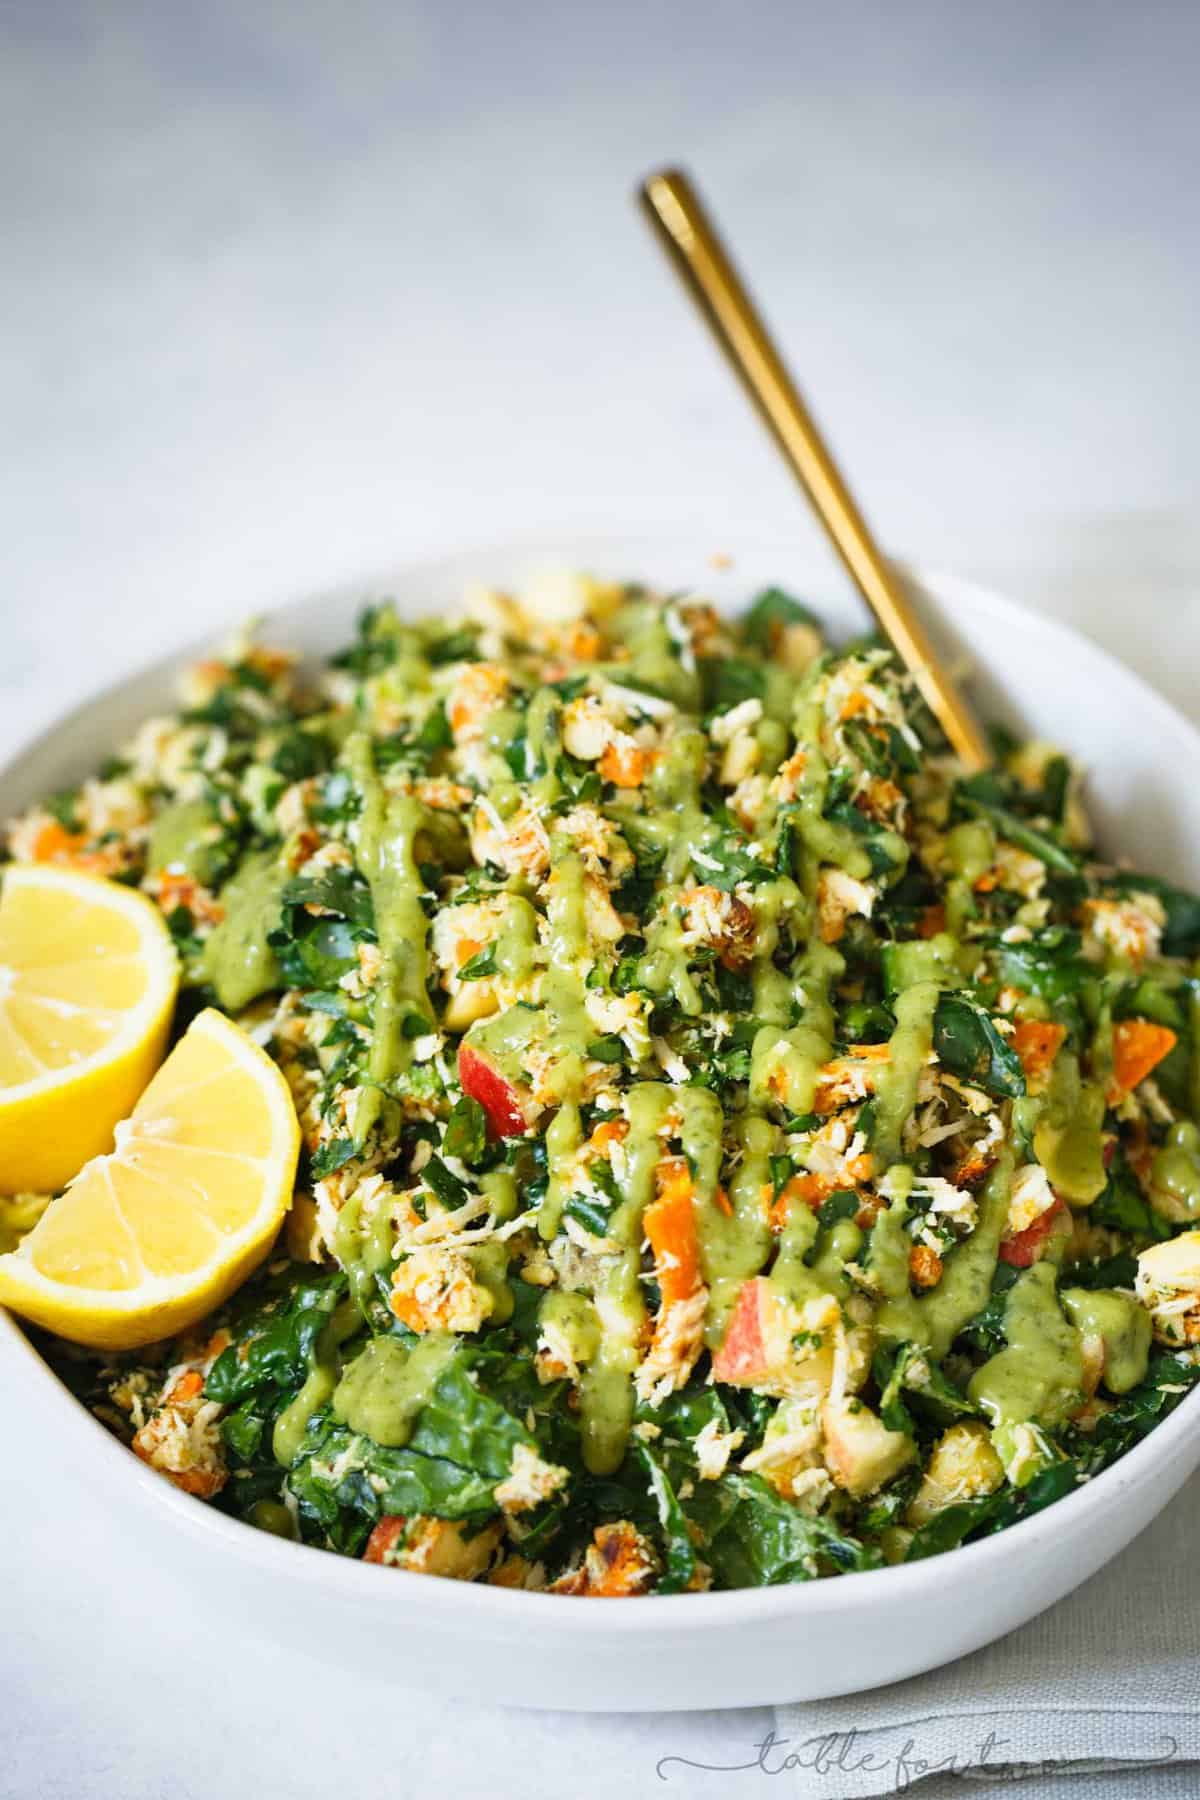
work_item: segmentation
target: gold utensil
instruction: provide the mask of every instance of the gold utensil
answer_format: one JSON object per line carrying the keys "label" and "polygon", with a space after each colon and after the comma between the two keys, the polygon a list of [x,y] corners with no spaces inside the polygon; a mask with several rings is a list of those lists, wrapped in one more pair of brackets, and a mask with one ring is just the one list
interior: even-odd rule
{"label": "gold utensil", "polygon": [[992,761],[986,741],[967,704],[940,661],[924,627],[880,551],[837,466],[688,177],[676,169],[649,176],[639,191],[645,210],[699,308],[805,491],[855,583],[905,664],[963,764],[974,773]]}

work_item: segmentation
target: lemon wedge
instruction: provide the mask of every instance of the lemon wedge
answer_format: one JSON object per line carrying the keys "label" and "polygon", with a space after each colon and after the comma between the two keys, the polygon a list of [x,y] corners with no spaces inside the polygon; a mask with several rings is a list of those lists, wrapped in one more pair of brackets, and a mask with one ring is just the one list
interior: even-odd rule
{"label": "lemon wedge", "polygon": [[123,885],[56,866],[15,863],[4,872],[0,898],[0,1193],[47,1192],[62,1188],[91,1157],[111,1147],[115,1124],[129,1111],[161,1060],[178,986],[178,961],[161,913],[145,896]]}
{"label": "lemon wedge", "polygon": [[62,1336],[96,1349],[130,1349],[182,1331],[221,1303],[269,1251],[292,1195],[301,1134],[287,1082],[272,1060],[223,1014],[211,1009],[200,1014],[166,1059],[127,1120],[116,1127],[116,1149],[89,1162],[13,1252],[0,1257],[0,1303]]}

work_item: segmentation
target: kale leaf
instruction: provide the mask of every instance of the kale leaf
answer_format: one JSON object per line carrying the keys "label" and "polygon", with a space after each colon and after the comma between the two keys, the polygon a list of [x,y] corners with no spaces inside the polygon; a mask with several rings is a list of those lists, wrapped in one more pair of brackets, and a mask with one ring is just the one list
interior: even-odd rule
{"label": "kale leaf", "polygon": [[1022,1097],[1027,1090],[1020,1059],[983,1008],[963,994],[944,993],[939,997],[934,1026],[934,1047],[943,1066],[956,1076],[998,1098]]}

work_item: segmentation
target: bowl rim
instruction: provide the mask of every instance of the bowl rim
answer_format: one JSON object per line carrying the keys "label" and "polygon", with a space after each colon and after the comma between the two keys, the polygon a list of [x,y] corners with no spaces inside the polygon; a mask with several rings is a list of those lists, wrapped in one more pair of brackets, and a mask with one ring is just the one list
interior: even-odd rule
{"label": "bowl rim", "polygon": [[[639,1596],[638,1606],[605,1609],[599,1616],[584,1596],[554,1595],[554,1619],[603,1619],[605,1630],[641,1637],[693,1620],[730,1626],[870,1611],[883,1602],[920,1597],[949,1554],[958,1576],[985,1579],[1000,1561],[1063,1527],[1080,1527],[1113,1509],[1124,1492],[1170,1462],[1200,1417],[1200,1386],[1118,1461],[1050,1505],[986,1538],[927,1559],[809,1581],[691,1594]],[[357,1603],[382,1589],[375,1572],[360,1561],[257,1529],[182,1491],[140,1461],[68,1389],[12,1314],[0,1305],[0,1356],[22,1357],[45,1393],[64,1400],[79,1442],[99,1443],[103,1466],[153,1508],[162,1509],[191,1536],[271,1573],[313,1587],[332,1586]],[[948,613],[982,614],[1015,630],[1039,635],[1059,652],[1137,690],[1138,700],[1191,758],[1200,757],[1200,731],[1143,677],[1079,631],[972,580],[919,563],[895,563],[906,581],[946,606]],[[306,603],[365,601],[399,579],[407,581],[490,556],[501,560],[564,541],[582,554],[634,560],[639,546],[659,554],[672,538],[669,529],[574,533],[559,528],[412,558],[382,577],[365,576],[270,606],[263,622],[286,626],[287,615]],[[406,1586],[383,1585],[393,1607],[405,1593],[408,1604],[439,1608],[447,1619],[477,1631],[491,1622],[502,1636],[542,1593],[426,1577],[412,1571],[394,1569]],[[54,720],[27,729],[7,753],[0,771],[2,784],[28,758],[107,698],[138,681],[166,675],[206,647],[191,640],[84,695]],[[776,553],[795,561],[797,545],[755,532],[748,547],[756,556]],[[701,535],[690,525],[679,532],[694,540]]]}

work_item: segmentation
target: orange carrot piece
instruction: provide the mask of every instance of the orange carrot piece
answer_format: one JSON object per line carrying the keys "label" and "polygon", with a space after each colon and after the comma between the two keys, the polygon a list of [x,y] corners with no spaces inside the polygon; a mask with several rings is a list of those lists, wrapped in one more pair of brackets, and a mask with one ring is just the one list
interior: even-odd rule
{"label": "orange carrot piece", "polygon": [[1178,1035],[1167,1027],[1142,1019],[1129,1019],[1117,1022],[1113,1029],[1113,1072],[1116,1083],[1125,1092],[1131,1091],[1147,1078],[1176,1045]]}
{"label": "orange carrot piece", "polygon": [[644,1217],[644,1229],[654,1254],[656,1275],[662,1297],[663,1309],[691,1297],[700,1284],[699,1254],[694,1207],[694,1183],[684,1157],[671,1157],[660,1163],[656,1172],[657,1199],[647,1207]]}
{"label": "orange carrot piece", "polygon": [[168,1403],[182,1402],[196,1398],[201,1394],[204,1384],[204,1378],[198,1371],[190,1370],[184,1372],[175,1382],[166,1398]]}
{"label": "orange carrot piece", "polygon": [[652,761],[652,754],[635,745],[624,746],[611,742],[604,750],[598,765],[601,776],[621,788],[637,788],[642,784]]}
{"label": "orange carrot piece", "polygon": [[33,843],[33,859],[40,863],[67,859],[79,852],[87,840],[85,834],[69,832],[58,820],[50,819],[39,830]]}
{"label": "orange carrot piece", "polygon": [[1036,1079],[1049,1070],[1067,1035],[1065,1027],[1059,1024],[1035,1020],[1025,1020],[1018,1024],[1013,1034],[1012,1043],[1027,1078]]}
{"label": "orange carrot piece", "polygon": [[604,1150],[614,1143],[622,1141],[629,1131],[628,1122],[622,1118],[605,1119],[594,1127],[589,1139],[589,1148],[598,1152]]}
{"label": "orange carrot piece", "polygon": [[855,690],[848,695],[840,710],[840,719],[845,721],[855,718],[870,710],[871,703],[866,695],[860,690]]}
{"label": "orange carrot piece", "polygon": [[835,1184],[825,1177],[816,1174],[809,1173],[791,1176],[770,1206],[768,1217],[772,1231],[782,1231],[787,1223],[793,1200],[816,1211],[834,1189]]}

